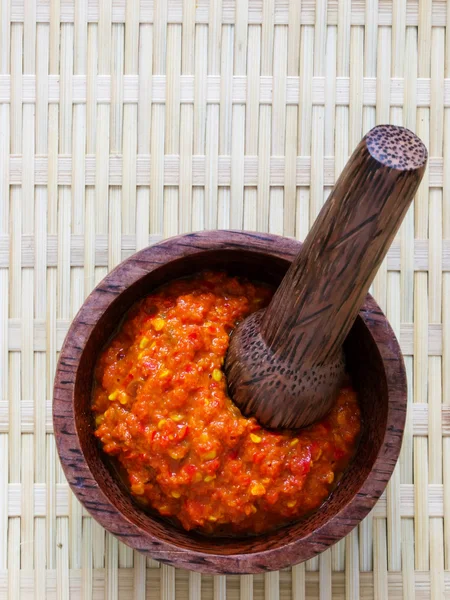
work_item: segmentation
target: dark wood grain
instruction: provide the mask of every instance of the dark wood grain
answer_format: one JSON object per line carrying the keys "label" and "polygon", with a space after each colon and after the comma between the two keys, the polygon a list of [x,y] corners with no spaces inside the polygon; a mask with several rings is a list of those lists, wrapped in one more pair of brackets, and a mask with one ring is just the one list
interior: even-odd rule
{"label": "dark wood grain", "polygon": [[375,127],[362,140],[351,157],[290,268],[266,310],[252,315],[237,328],[232,337],[225,365],[231,396],[244,414],[256,416],[261,423],[270,427],[296,428],[305,426],[324,416],[330,410],[345,376],[343,343],[354,322],[370,286],[408,209],[423,176],[427,160],[427,149],[412,132],[404,128],[389,125]]}
{"label": "dark wood grain", "polygon": [[399,346],[386,318],[369,295],[345,343],[346,361],[360,399],[363,418],[363,430],[357,454],[338,487],[323,507],[307,519],[269,534],[252,538],[214,539],[187,533],[162,520],[146,514],[137,506],[121,483],[93,435],[94,425],[90,408],[94,365],[101,350],[125,313],[135,301],[166,281],[207,268],[219,268],[278,285],[301,246],[293,240],[265,234],[219,231],[180,236],[143,250],[126,260],[106,277],[87,299],[72,323],[60,354],[54,388],[53,411],[54,429],[58,451],[65,474],[75,495],[96,520],[125,543],[156,559],[175,566],[210,573],[255,573],[283,568],[308,559],[326,549],[344,536],[366,516],[384,490],[399,455],[406,414],[406,377]]}

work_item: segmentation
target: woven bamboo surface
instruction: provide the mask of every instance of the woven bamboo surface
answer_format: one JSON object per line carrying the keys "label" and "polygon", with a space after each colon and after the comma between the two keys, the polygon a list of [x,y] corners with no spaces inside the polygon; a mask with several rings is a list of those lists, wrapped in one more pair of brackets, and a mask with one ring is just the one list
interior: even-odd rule
{"label": "woven bamboo surface", "polygon": [[[450,1],[410,0],[131,0],[0,0],[0,599],[57,599],[252,600],[450,598],[450,179]],[[408,372],[410,409],[401,459],[386,493],[369,517],[348,538],[309,563],[263,576],[204,577],[161,565],[134,553],[108,534],[85,513],[69,491],[57,459],[51,421],[51,393],[57,355],[71,318],[97,281],[126,256],[148,244],[176,233],[207,228],[247,228],[303,238],[354,146],[369,128],[382,121],[405,125],[417,132],[430,148],[429,168],[414,203],[372,289],[400,339]]]}

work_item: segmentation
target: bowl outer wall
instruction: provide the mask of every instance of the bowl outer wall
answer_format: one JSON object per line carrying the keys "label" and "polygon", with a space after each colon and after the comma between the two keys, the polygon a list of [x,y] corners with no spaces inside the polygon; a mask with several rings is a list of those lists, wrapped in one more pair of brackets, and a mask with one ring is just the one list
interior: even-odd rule
{"label": "bowl outer wall", "polygon": [[399,345],[387,320],[372,297],[368,295],[359,315],[370,332],[380,354],[386,378],[388,402],[386,428],[380,448],[371,471],[354,496],[329,520],[300,539],[291,539],[286,535],[286,544],[266,548],[255,540],[255,552],[224,554],[186,548],[153,535],[123,514],[101,489],[83,455],[75,411],[75,390],[78,367],[82,354],[97,323],[118,296],[149,273],[172,261],[210,251],[249,251],[291,261],[302,245],[293,239],[267,234],[220,230],[181,235],[144,249],[125,260],[102,280],[86,300],[70,326],[59,357],[54,385],[53,406],[54,430],[58,452],[67,479],[72,490],[91,515],[106,529],[126,544],[164,563],[205,573],[255,573],[284,568],[311,558],[335,543],[351,531],[369,512],[384,490],[395,466],[400,451],[406,415],[407,394],[405,369]]}

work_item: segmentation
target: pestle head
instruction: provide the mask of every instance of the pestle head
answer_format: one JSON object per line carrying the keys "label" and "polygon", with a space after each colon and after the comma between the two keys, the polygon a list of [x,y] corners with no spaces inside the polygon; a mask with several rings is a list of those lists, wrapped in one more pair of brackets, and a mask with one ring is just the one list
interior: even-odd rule
{"label": "pestle head", "polygon": [[270,428],[293,428],[304,427],[325,416],[332,406],[345,376],[345,366],[343,352],[339,351],[337,357],[323,365],[314,365],[306,364],[293,366],[268,348],[259,332],[264,311],[258,311],[243,321],[232,334],[225,364],[230,394],[244,415],[256,417],[261,424]]}

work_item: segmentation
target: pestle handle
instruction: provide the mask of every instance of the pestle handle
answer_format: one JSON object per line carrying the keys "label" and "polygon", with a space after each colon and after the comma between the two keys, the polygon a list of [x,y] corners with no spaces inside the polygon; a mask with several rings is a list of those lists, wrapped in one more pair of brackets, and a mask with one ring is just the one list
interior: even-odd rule
{"label": "pestle handle", "polygon": [[261,322],[261,335],[270,350],[287,365],[320,365],[331,363],[341,352],[342,345],[359,312],[369,288],[412,201],[422,178],[427,163],[427,150],[419,138],[405,128],[383,124],[374,128],[364,137],[349,160],[296,257],[266,310]]}

